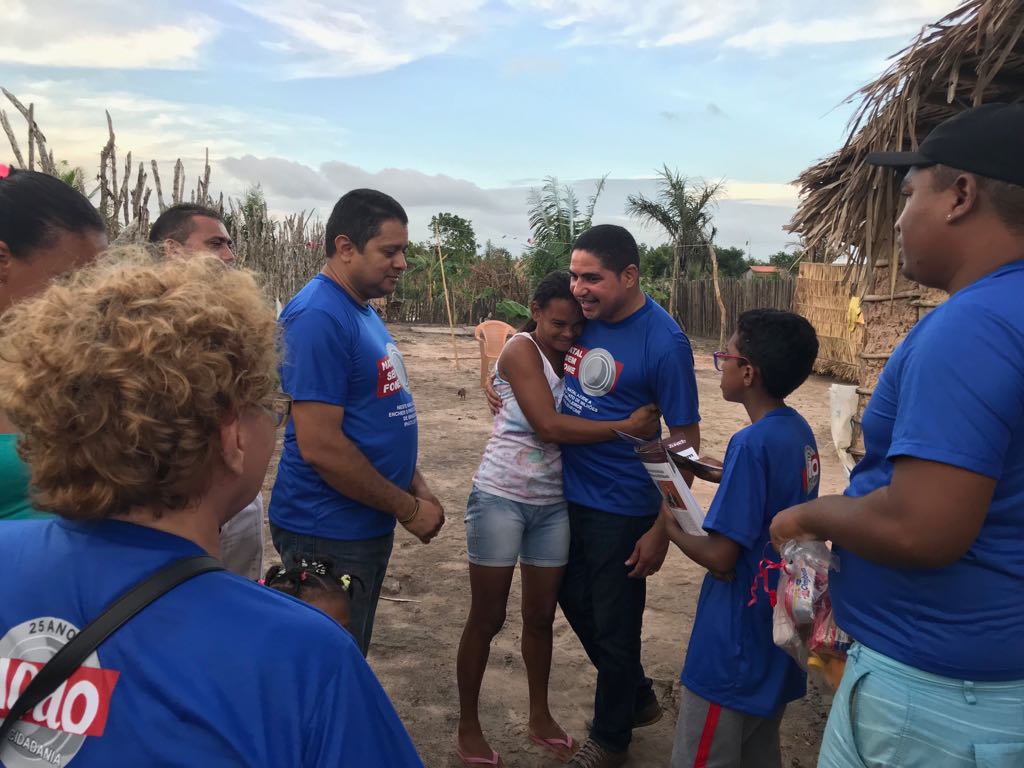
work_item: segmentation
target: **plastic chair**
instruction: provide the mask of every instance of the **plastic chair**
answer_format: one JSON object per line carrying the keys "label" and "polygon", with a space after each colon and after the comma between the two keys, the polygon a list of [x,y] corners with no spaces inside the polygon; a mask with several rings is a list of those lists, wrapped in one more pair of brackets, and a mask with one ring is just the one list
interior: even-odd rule
{"label": "plastic chair", "polygon": [[496,361],[500,354],[502,349],[509,337],[516,333],[516,329],[503,321],[495,320],[485,320],[475,327],[474,335],[480,345],[481,381],[481,388],[485,387],[491,372],[491,363]]}

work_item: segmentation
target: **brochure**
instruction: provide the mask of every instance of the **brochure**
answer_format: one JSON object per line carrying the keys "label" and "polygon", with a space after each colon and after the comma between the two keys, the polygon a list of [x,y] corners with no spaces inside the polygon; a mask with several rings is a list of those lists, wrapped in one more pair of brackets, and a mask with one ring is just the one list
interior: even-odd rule
{"label": "brochure", "polygon": [[705,514],[683,477],[680,467],[691,472],[695,465],[715,469],[714,465],[706,465],[684,438],[668,438],[664,440],[644,440],[616,430],[620,438],[630,443],[680,526],[686,532],[695,535],[707,535],[702,526]]}

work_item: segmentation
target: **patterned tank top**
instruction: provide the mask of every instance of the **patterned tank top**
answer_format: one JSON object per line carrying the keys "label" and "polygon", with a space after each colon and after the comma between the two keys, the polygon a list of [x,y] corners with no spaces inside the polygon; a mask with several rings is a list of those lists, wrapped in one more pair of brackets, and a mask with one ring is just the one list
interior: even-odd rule
{"label": "patterned tank top", "polygon": [[[516,400],[510,384],[502,377],[500,368],[496,368],[495,389],[502,400],[502,406],[494,421],[493,430],[474,480],[476,486],[487,493],[504,498],[539,505],[556,503],[563,500],[561,451],[557,444],[540,442]],[[565,382],[555,372],[550,362],[538,346],[546,379],[551,389],[556,409],[560,406]],[[537,346],[530,333],[518,333],[513,338],[524,337]]]}

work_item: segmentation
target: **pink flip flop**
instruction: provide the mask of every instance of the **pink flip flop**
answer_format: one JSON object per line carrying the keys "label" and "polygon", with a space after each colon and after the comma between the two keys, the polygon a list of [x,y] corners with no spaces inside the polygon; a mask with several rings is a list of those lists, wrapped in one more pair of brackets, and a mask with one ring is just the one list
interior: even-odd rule
{"label": "pink flip flop", "polygon": [[[557,737],[551,738],[542,738],[533,734],[529,734],[529,737],[532,742],[552,752],[559,761],[565,763],[572,759],[574,752],[573,748],[575,743],[571,735],[566,733],[562,738]],[[569,757],[563,757],[558,750],[559,746],[569,750]]]}
{"label": "pink flip flop", "polygon": [[458,745],[455,746],[455,754],[463,764],[469,768],[476,766],[500,766],[500,758],[497,752],[492,750],[492,754],[489,758],[485,757],[475,757],[466,755]]}

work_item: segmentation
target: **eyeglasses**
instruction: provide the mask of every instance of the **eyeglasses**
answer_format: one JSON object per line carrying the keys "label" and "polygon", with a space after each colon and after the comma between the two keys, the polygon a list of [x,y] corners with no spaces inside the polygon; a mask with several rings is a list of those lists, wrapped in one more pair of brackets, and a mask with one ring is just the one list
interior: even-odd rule
{"label": "eyeglasses", "polygon": [[278,394],[267,398],[260,403],[260,406],[270,413],[276,428],[280,428],[286,426],[289,420],[292,409],[292,397],[283,393]]}
{"label": "eyeglasses", "polygon": [[735,355],[730,354],[724,351],[717,351],[712,355],[716,371],[723,372],[722,363],[723,360],[732,359],[743,362],[739,364],[750,365],[749,359],[743,356]]}

